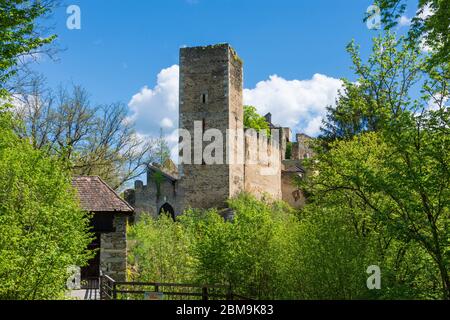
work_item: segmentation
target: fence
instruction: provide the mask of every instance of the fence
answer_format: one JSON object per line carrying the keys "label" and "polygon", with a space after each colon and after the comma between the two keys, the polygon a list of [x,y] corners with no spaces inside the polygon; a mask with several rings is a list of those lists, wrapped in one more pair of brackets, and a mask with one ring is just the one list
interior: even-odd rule
{"label": "fence", "polygon": [[94,278],[88,278],[82,281],[81,285],[81,289],[85,290],[84,300],[97,300],[99,297],[99,283],[100,279],[96,277]]}
{"label": "fence", "polygon": [[166,283],[136,282],[123,282],[117,281],[106,275],[100,277],[100,298],[103,300],[175,300],[201,300],[205,301],[210,300],[249,300],[249,299],[233,293],[230,287],[219,285],[204,285],[188,284]]}

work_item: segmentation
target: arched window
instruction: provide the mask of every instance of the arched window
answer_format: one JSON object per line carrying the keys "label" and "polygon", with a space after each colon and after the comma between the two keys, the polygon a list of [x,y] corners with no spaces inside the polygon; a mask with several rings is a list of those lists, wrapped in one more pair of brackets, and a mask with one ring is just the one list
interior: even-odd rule
{"label": "arched window", "polygon": [[163,212],[170,215],[174,221],[175,219],[175,213],[173,208],[170,204],[166,202],[160,207],[159,211],[159,215],[161,215]]}

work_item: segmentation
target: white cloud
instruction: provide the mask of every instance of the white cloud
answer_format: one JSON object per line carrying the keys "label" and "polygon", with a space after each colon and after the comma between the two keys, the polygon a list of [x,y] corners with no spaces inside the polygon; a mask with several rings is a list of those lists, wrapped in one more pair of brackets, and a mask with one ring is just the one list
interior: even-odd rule
{"label": "white cloud", "polygon": [[334,105],[338,92],[342,87],[342,81],[337,79],[320,74],[315,74],[312,79],[306,80],[287,80],[276,75],[269,76],[269,80],[259,82],[254,89],[244,89],[244,103],[256,106],[260,114],[272,113],[272,122],[280,125],[289,127],[295,132],[304,132],[313,136],[317,135],[319,132],[321,121],[326,112],[327,105]]}
{"label": "white cloud", "polygon": [[318,134],[320,132],[320,128],[322,124],[322,120],[323,116],[317,116],[310,121],[307,126],[304,130],[303,133],[305,133],[310,136],[314,136]]}
{"label": "white cloud", "polygon": [[438,94],[435,96],[430,98],[428,102],[427,109],[432,111],[436,111],[440,109],[440,108],[444,108],[448,107],[447,104],[448,103],[450,102],[450,97],[441,95],[442,94]]}
{"label": "white cloud", "polygon": [[163,128],[173,128],[174,124],[173,126],[173,121],[170,119],[166,117],[167,118],[162,119],[160,125]]}
{"label": "white cloud", "polygon": [[138,133],[145,134],[149,134],[155,136],[159,135],[160,128],[174,130],[178,123],[178,103],[179,71],[178,64],[162,70],[161,70],[157,77],[157,82],[154,88],[150,88],[146,85],[137,93],[133,96],[128,104],[131,114],[127,120],[134,121]]}
{"label": "white cloud", "polygon": [[417,14],[419,19],[425,20],[429,17],[434,14],[434,11],[430,4],[431,3],[427,3],[422,9],[418,10]]}
{"label": "white cloud", "polygon": [[399,22],[399,26],[410,26],[411,22],[411,19],[406,16],[404,16],[404,15],[400,17]]}
{"label": "white cloud", "polygon": [[[416,11],[416,17],[422,20],[426,20],[427,19],[432,15],[434,14],[434,11],[429,2],[424,7]],[[412,22],[412,19],[407,17],[406,15],[402,15],[399,19],[399,26],[401,27],[406,26],[410,26]]]}
{"label": "white cloud", "polygon": [[427,44],[426,39],[426,35],[425,37],[420,39],[420,41],[419,46],[422,51],[426,53],[429,53],[433,51],[433,49]]}
{"label": "white cloud", "polygon": [[[326,106],[334,104],[338,91],[342,86],[341,80],[316,73],[310,80],[288,80],[276,75],[270,76],[268,80],[257,83],[256,87],[251,89],[244,89],[244,103],[256,106],[260,114],[272,113],[272,121],[276,124],[289,127],[295,132],[303,132],[314,137],[319,133],[321,121],[326,112]],[[161,70],[157,77],[157,82],[154,88],[144,87],[132,97],[129,103],[131,114],[127,120],[134,122],[138,133],[154,137],[159,136],[160,127],[164,129],[165,134],[169,135],[171,148],[178,140],[177,136],[173,131],[178,127],[178,104],[179,68],[176,64],[166,69]]]}

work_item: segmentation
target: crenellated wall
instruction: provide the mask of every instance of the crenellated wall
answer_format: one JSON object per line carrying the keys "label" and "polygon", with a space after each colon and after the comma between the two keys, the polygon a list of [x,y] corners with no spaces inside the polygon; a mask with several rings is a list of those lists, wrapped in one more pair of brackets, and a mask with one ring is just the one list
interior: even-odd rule
{"label": "crenellated wall", "polygon": [[135,188],[133,189],[126,190],[125,195],[125,199],[135,210],[134,220],[138,220],[142,214],[148,214],[153,217],[157,217],[162,206],[167,203],[173,208],[176,215],[183,211],[181,200],[182,200],[182,192],[178,186],[179,181],[172,181],[165,179],[160,182],[160,192],[158,196],[157,185],[151,177],[151,173],[148,172],[147,185],[144,185],[142,181],[139,180],[135,181]]}
{"label": "crenellated wall", "polygon": [[255,131],[251,130],[246,130],[245,139],[245,172],[244,176],[245,182],[245,191],[255,195],[258,199],[268,195],[275,200],[281,200],[282,196],[281,191],[281,160],[280,145],[279,141],[272,137],[268,138],[259,134],[254,135]]}

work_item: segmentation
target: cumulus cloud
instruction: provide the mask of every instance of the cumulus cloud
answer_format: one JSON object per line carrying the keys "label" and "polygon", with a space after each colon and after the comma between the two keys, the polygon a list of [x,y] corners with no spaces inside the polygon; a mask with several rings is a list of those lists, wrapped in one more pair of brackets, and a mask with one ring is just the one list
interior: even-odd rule
{"label": "cumulus cloud", "polygon": [[417,11],[418,18],[425,20],[429,17],[434,14],[434,12],[433,8],[432,8],[430,3],[427,3],[422,9]]}
{"label": "cumulus cloud", "polygon": [[433,111],[436,111],[443,107],[445,108],[449,106],[448,104],[450,101],[450,97],[448,96],[444,96],[441,94],[437,94],[437,95],[430,98],[426,109]]}
{"label": "cumulus cloud", "polygon": [[420,39],[420,41],[419,46],[422,51],[426,53],[429,53],[433,51],[433,49],[427,44],[426,40],[426,36]]}
{"label": "cumulus cloud", "polygon": [[411,19],[406,16],[404,16],[404,15],[400,17],[399,22],[399,26],[410,26],[411,22]]}
{"label": "cumulus cloud", "polygon": [[[338,90],[342,88],[342,81],[338,79],[319,74],[315,74],[311,79],[303,80],[288,80],[276,75],[272,75],[267,79],[256,84],[255,88],[244,89],[244,103],[256,106],[260,114],[272,113],[272,121],[276,124],[293,128],[293,132],[302,132],[315,137],[319,132],[322,118],[325,114],[327,105],[334,105]],[[133,96],[129,102],[130,114],[128,121],[133,121],[139,134],[156,137],[162,127],[169,140],[170,147],[176,145],[179,137],[174,132],[178,125],[178,102],[179,68],[176,64],[166,69],[161,70],[157,77],[156,85],[152,88],[146,86]]]}
{"label": "cumulus cloud", "polygon": [[338,92],[342,87],[342,81],[337,79],[320,74],[315,74],[311,79],[305,80],[287,80],[276,75],[270,76],[268,80],[259,82],[254,89],[244,89],[244,103],[248,105],[254,105],[260,114],[272,113],[272,121],[273,123],[292,128],[294,132],[303,132],[313,136],[317,135],[320,129],[321,121],[326,112],[327,105],[334,105]]}
{"label": "cumulus cloud", "polygon": [[[425,20],[427,19],[434,14],[434,11],[430,3],[428,3],[420,9],[416,11],[416,16],[418,19]],[[407,17],[406,15],[402,15],[399,19],[399,26],[401,27],[406,26],[410,26],[412,22],[412,19]]]}
{"label": "cumulus cloud", "polygon": [[137,93],[133,96],[128,104],[131,114],[127,120],[135,123],[136,129],[139,133],[158,136],[160,128],[171,131],[177,128],[178,122],[178,106],[179,68],[177,64],[161,70],[157,77],[157,82],[154,88],[150,88],[146,85]]}

